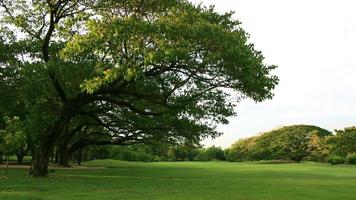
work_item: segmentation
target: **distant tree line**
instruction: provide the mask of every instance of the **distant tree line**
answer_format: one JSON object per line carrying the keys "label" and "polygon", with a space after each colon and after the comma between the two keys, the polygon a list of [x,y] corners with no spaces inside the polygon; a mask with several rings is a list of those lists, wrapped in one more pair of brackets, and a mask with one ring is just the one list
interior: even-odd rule
{"label": "distant tree line", "polygon": [[224,152],[222,148],[213,146],[212,147],[204,148],[198,145],[186,144],[175,145],[171,145],[163,144],[155,145],[135,144],[137,145],[123,146],[104,146],[98,148],[97,151],[92,153],[92,159],[111,159],[129,161],[149,162],[166,161],[204,161],[225,160]]}
{"label": "distant tree line", "polygon": [[[63,167],[69,167],[71,163],[75,163],[79,164],[83,161],[98,159],[112,159],[130,161],[152,162],[155,161],[213,161],[211,160],[243,161],[278,160],[299,162],[304,161],[327,162],[334,164],[348,163],[352,164],[356,164],[356,127],[350,127],[343,130],[335,130],[335,135],[329,131],[316,126],[304,125],[295,125],[293,126],[288,126],[260,134],[260,135],[236,141],[230,148],[224,149],[215,146],[204,148],[201,145],[187,141],[183,141],[179,143],[151,143],[147,144],[141,143],[129,145],[112,145],[109,143],[79,143],[83,140],[74,140],[68,143],[58,142],[53,149],[50,158],[51,162]],[[18,117],[4,119],[0,128],[0,163],[5,162],[10,155],[16,155],[18,163],[22,163],[24,156],[32,156],[31,147],[32,143],[25,134],[24,126]]]}
{"label": "distant tree line", "polygon": [[356,163],[356,127],[350,127],[343,130],[335,130],[335,136],[328,131],[319,127],[306,125],[295,125],[293,126],[289,126],[263,133],[257,136],[239,140],[233,144],[230,148],[225,149],[225,159],[231,161],[249,161],[272,160],[288,160],[298,162],[305,160],[319,162],[329,162],[333,164],[348,163],[352,164]]}
{"label": "distant tree line", "polygon": [[[57,146],[50,157],[50,161],[55,164],[62,167],[70,167],[71,164],[81,164],[81,162],[86,161],[100,159],[111,159],[127,161],[149,162],[168,161],[210,161],[225,160],[224,150],[220,147],[210,146],[212,147],[204,148],[200,145],[188,144],[135,144],[131,145],[95,145],[87,146],[70,154],[66,159],[64,164],[60,157],[60,151]],[[16,151],[6,152],[5,151],[0,153],[0,164],[4,162],[8,156],[15,155]],[[17,156],[17,164],[23,164],[23,157]],[[30,152],[26,151],[23,156],[27,155],[31,156]]]}

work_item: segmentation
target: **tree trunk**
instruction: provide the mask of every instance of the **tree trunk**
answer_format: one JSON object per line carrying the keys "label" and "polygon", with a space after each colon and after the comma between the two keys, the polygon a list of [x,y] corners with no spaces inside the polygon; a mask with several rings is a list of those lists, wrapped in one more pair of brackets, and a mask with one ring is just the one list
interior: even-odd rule
{"label": "tree trunk", "polygon": [[30,175],[34,177],[46,177],[48,174],[48,168],[49,160],[53,150],[55,144],[59,138],[64,129],[69,122],[73,114],[70,109],[66,108],[65,107],[58,119],[53,125],[53,126],[48,128],[46,132],[41,136],[41,141],[39,141],[38,145],[35,149],[35,153],[33,157],[32,165],[30,171]]}
{"label": "tree trunk", "polygon": [[4,163],[3,162],[3,155],[0,151],[0,164]]}
{"label": "tree trunk", "polygon": [[89,160],[88,155],[88,149],[89,148],[85,147],[85,154],[84,161],[88,161]]}
{"label": "tree trunk", "polygon": [[58,166],[63,167],[69,167],[69,161],[70,155],[69,144],[73,136],[84,127],[85,124],[78,124],[74,129],[70,130],[68,126],[66,126],[65,130],[58,142],[58,152],[57,150],[58,155],[59,163],[58,161]]}
{"label": "tree trunk", "polygon": [[17,159],[17,163],[20,164],[24,163],[23,162],[23,159],[25,155],[25,151],[22,149],[20,149],[16,154]]}
{"label": "tree trunk", "polygon": [[6,154],[6,161],[5,174],[7,177],[8,167],[9,162],[8,159],[8,154]]}
{"label": "tree trunk", "polygon": [[17,158],[17,162],[18,164],[22,164],[23,162],[24,154],[16,154]]}
{"label": "tree trunk", "polygon": [[54,163],[55,161],[54,159],[55,155],[54,157],[55,153],[55,150],[54,147],[51,153],[51,162]]}
{"label": "tree trunk", "polygon": [[81,148],[78,152],[78,165],[81,165],[82,157],[82,150]]}
{"label": "tree trunk", "polygon": [[30,171],[30,175],[33,177],[45,177],[48,175],[48,171],[49,159],[51,150],[51,146],[49,144],[47,145],[41,145],[37,148],[36,149],[34,155],[33,154],[32,165]]}
{"label": "tree trunk", "polygon": [[58,166],[63,167],[69,167],[68,160],[69,162],[69,156],[68,147],[65,145],[59,147],[59,159]]}
{"label": "tree trunk", "polygon": [[[78,156],[75,156],[75,151],[76,153],[79,149],[80,151],[84,148],[88,145],[89,145],[85,140],[81,140],[71,145],[67,150],[67,156],[68,158],[72,157],[73,159],[71,160],[77,160],[79,164]],[[82,159],[81,157],[80,159]]]}
{"label": "tree trunk", "polygon": [[57,149],[55,153],[55,158],[54,162],[58,164],[59,162],[59,150]]}

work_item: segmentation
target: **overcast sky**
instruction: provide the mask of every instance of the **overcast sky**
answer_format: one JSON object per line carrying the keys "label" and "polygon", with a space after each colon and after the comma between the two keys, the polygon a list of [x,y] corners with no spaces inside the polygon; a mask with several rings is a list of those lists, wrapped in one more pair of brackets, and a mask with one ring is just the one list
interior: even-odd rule
{"label": "overcast sky", "polygon": [[280,82],[275,91],[275,97],[271,100],[256,104],[250,100],[243,100],[236,109],[239,116],[230,119],[230,124],[218,128],[225,134],[214,140],[209,139],[203,142],[206,146],[214,145],[228,148],[237,139],[252,136],[260,132],[272,129],[279,126],[295,124],[308,124],[320,126],[329,130],[340,129],[347,126],[356,125],[356,1],[350,0],[228,0],[191,0],[196,3],[201,2],[205,5],[215,5],[217,11],[221,12],[233,10],[237,13],[233,17],[242,22],[242,27],[251,35],[250,39],[257,49],[262,51],[266,59],[266,64],[274,64],[279,66],[274,73],[280,78]]}

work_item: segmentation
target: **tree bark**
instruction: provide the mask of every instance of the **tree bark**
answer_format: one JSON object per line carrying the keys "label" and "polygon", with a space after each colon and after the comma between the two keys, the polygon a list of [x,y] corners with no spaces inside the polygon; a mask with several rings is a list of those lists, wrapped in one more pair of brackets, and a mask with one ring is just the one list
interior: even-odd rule
{"label": "tree bark", "polygon": [[35,148],[35,152],[33,157],[32,164],[30,171],[30,175],[34,177],[46,177],[48,174],[48,166],[50,157],[52,153],[55,142],[57,141],[66,126],[69,122],[73,114],[70,109],[65,109],[61,114],[59,118],[54,124],[54,125],[45,132],[46,133],[42,135],[41,141],[40,139],[38,146]]}
{"label": "tree bark", "polygon": [[51,148],[50,144],[45,145],[43,144],[41,145],[39,145],[38,148],[37,147],[33,156],[32,163],[32,165],[30,171],[30,175],[33,177],[46,177],[48,174],[49,157],[50,157]]}

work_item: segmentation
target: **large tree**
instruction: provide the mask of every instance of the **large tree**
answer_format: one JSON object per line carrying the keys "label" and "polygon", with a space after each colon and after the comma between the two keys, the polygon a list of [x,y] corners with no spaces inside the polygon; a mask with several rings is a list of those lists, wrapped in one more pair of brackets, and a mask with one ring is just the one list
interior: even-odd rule
{"label": "large tree", "polygon": [[[217,123],[228,123],[227,117],[234,115],[234,107],[241,98],[251,98],[258,102],[272,97],[272,91],[279,79],[270,73],[276,66],[265,65],[261,52],[255,50],[253,45],[248,42],[248,36],[237,21],[232,18],[233,13],[217,14],[212,7],[195,6],[184,0],[87,0],[83,1],[55,0],[18,1],[10,0],[0,0],[3,12],[1,29],[8,34],[2,43],[15,51],[8,52],[1,63],[1,69],[13,67],[20,70],[21,92],[26,111],[26,128],[33,130],[32,141],[35,141],[31,174],[35,176],[46,176],[49,158],[54,146],[71,128],[75,129],[78,118],[84,118],[85,123],[90,129],[105,135],[106,141],[98,141],[101,137],[96,137],[86,143],[102,143],[119,144],[154,140],[172,141],[183,140],[198,141],[207,136],[217,137],[219,133],[214,129]],[[85,137],[80,138],[80,134],[89,133],[79,129],[75,133],[77,142],[85,143]]]}
{"label": "large tree", "polygon": [[250,138],[247,140],[235,143],[231,148],[231,152],[238,152],[242,157],[238,159],[266,160],[279,159],[287,160],[291,160],[299,162],[304,158],[308,156],[318,148],[314,145],[316,144],[311,144],[312,140],[316,137],[320,137],[321,139],[332,134],[329,131],[319,127],[310,125],[293,125],[291,126],[287,126],[264,133],[256,137]]}
{"label": "large tree", "polygon": [[346,157],[348,153],[355,153],[356,151],[356,126],[351,126],[353,127],[347,127],[342,130],[335,130],[336,134],[335,136],[331,137],[328,139],[328,143],[332,146],[331,151],[332,154],[335,154],[341,156]]}

